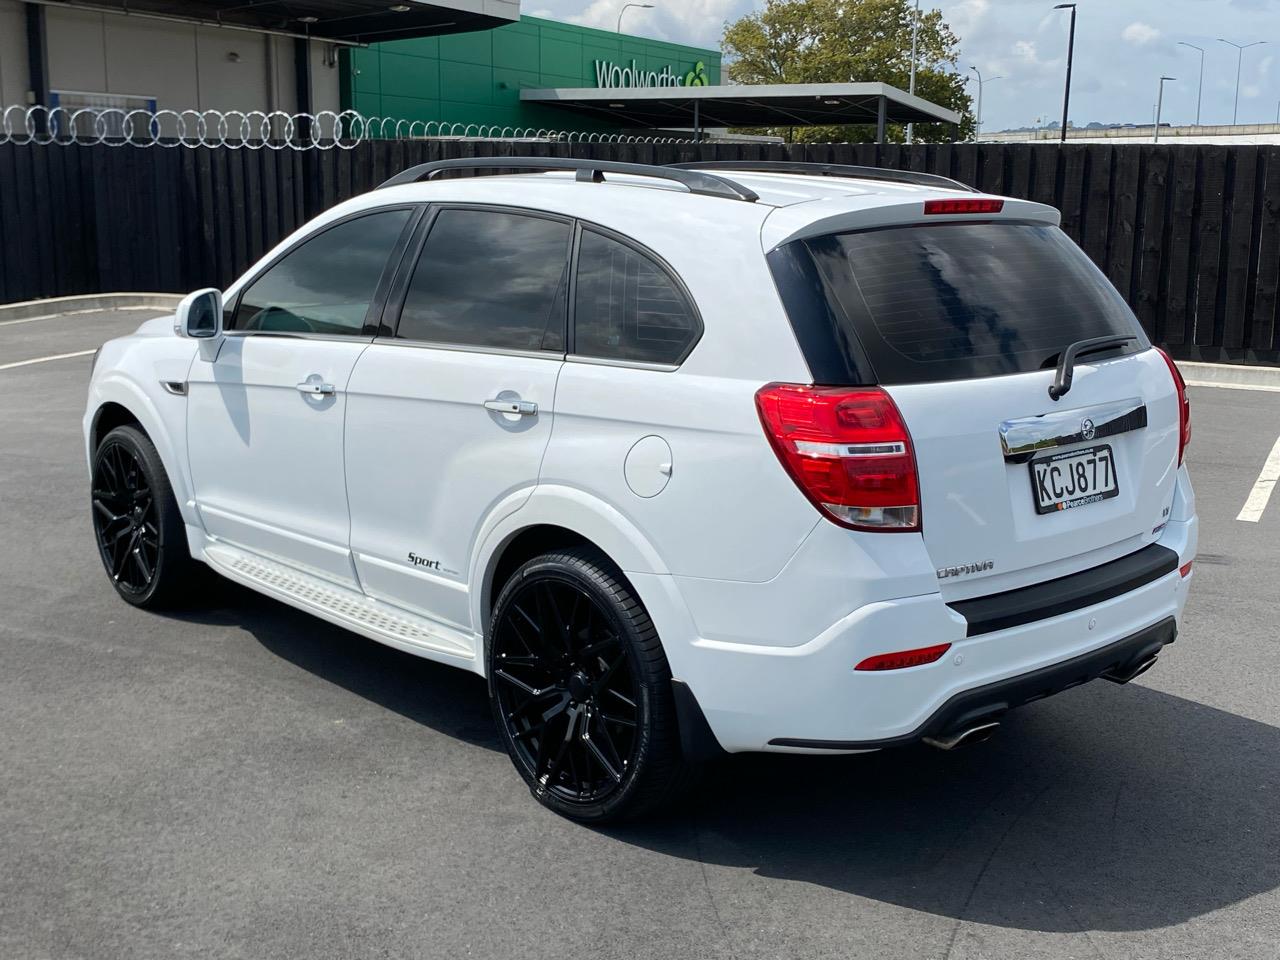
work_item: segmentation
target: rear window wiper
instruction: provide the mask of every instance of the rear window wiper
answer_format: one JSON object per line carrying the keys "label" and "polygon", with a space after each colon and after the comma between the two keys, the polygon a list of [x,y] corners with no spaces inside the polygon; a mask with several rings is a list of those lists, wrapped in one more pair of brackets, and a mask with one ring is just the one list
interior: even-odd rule
{"label": "rear window wiper", "polygon": [[1081,340],[1069,345],[1061,354],[1058,360],[1055,379],[1048,392],[1051,399],[1057,401],[1071,389],[1076,359],[1083,355],[1124,345],[1138,339],[1134,334],[1118,334],[1101,337]]}

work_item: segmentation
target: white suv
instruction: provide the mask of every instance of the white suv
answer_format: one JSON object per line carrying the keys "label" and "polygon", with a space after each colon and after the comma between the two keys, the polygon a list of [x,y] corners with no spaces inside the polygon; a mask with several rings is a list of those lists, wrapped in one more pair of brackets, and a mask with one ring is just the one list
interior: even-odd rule
{"label": "white suv", "polygon": [[[174,602],[203,567],[382,643],[486,676],[496,720],[515,765],[540,802],[569,817],[598,821],[646,811],[669,795],[691,764],[724,751],[857,752],[922,741],[945,749],[987,736],[1006,710],[1099,676],[1125,683],[1175,639],[1198,536],[1193,493],[1182,459],[1190,432],[1186,391],[1173,361],[1151,346],[1120,296],[1063,232],[1051,207],[975,193],[948,179],[907,172],[790,164],[702,164],[693,169],[554,159],[507,158],[428,163],[330,211],[288,238],[228,290],[193,293],[176,313],[105,345],[96,359],[84,421],[97,541],[115,589],[139,607]],[[518,173],[433,179],[437,173],[498,165]]]}

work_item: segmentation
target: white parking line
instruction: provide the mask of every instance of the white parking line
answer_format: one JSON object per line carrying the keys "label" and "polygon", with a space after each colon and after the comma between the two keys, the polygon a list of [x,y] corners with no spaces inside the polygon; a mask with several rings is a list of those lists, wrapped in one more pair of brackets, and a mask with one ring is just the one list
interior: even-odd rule
{"label": "white parking line", "polygon": [[94,349],[48,356],[4,364],[0,364],[0,370],[4,370],[52,361],[91,355],[96,351]]}
{"label": "white parking line", "polygon": [[120,307],[92,308],[88,309],[67,311],[9,320],[0,320],[0,327],[53,319],[59,319],[89,314],[110,313],[125,311],[148,311],[164,316],[163,308],[140,306],[122,306]]}
{"label": "white parking line", "polygon": [[1248,522],[1259,522],[1271,495],[1280,478],[1280,438],[1278,438],[1270,453],[1252,490],[1237,520]]}

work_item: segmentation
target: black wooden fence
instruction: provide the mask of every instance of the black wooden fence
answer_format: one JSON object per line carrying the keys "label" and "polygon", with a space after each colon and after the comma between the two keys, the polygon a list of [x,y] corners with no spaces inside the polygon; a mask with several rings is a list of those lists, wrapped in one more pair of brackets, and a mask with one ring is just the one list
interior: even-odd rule
{"label": "black wooden fence", "polygon": [[112,291],[186,291],[201,286],[225,286],[283,236],[336,202],[369,189],[410,164],[447,157],[532,154],[661,163],[702,159],[784,159],[871,165],[940,173],[992,192],[1052,204],[1063,212],[1063,226],[1127,298],[1152,338],[1182,358],[1280,365],[1280,147],[1158,145],[955,144],[907,147],[858,144],[775,146],[731,144],[562,144],[485,141],[374,141],[346,150],[306,150],[0,144],[0,303],[43,297]]}

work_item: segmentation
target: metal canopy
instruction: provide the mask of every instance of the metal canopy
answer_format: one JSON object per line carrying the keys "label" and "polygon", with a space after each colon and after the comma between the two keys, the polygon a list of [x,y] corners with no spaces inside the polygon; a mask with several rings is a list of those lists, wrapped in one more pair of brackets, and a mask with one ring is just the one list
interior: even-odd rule
{"label": "metal canopy", "polygon": [[886,123],[961,123],[960,114],[884,83],[850,83],[840,84],[732,85],[689,87],[523,89],[521,100],[550,105],[608,120],[620,126],[652,128],[763,127],[869,124],[882,126]]}
{"label": "metal canopy", "polygon": [[519,0],[347,0],[82,0],[40,0],[47,5],[293,35],[346,43],[367,43],[494,28],[519,20]]}

